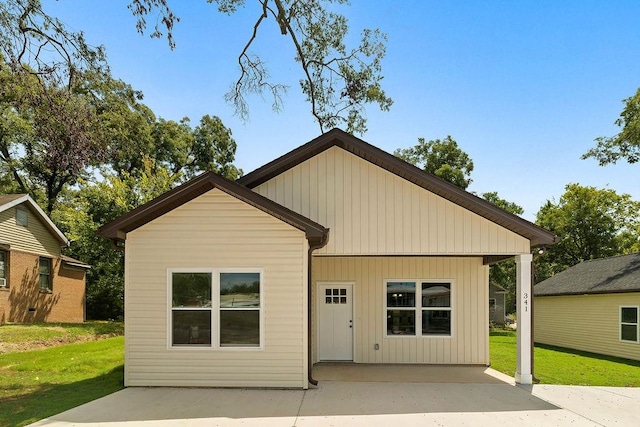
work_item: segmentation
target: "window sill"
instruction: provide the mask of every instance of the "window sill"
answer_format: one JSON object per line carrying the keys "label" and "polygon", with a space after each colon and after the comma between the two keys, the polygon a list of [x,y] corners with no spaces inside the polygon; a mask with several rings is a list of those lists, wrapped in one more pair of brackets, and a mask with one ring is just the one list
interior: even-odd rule
{"label": "window sill", "polygon": [[39,293],[44,294],[51,294],[53,293],[52,290],[39,290]]}

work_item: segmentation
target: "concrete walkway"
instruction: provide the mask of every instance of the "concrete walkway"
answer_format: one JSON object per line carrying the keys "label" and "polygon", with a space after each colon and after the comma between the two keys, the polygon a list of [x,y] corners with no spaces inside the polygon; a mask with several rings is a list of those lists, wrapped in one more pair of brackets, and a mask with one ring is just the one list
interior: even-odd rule
{"label": "concrete walkway", "polygon": [[87,426],[128,427],[141,425],[153,427],[178,426],[274,426],[292,427],[335,426],[449,426],[634,426],[640,425],[640,388],[577,387],[541,385],[530,387],[515,386],[512,378],[482,367],[483,375],[467,377],[473,382],[395,382],[389,381],[353,382],[322,380],[318,388],[307,390],[204,389],[186,388],[129,388],[36,423],[34,426]]}

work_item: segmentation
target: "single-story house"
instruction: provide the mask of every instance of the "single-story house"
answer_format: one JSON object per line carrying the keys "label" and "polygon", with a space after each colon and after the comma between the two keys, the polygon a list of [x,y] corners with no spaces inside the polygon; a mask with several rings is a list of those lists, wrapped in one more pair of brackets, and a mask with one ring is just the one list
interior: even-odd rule
{"label": "single-story house", "polygon": [[11,322],[21,323],[44,322],[80,323],[85,320],[85,274],[89,266],[79,261],[63,255],[61,249],[69,244],[68,240],[30,196],[23,194],[0,195],[0,324]]}
{"label": "single-story house", "polygon": [[504,325],[506,313],[505,312],[505,296],[507,292],[504,288],[494,283],[489,283],[489,320],[491,324],[498,325]]}
{"label": "single-story house", "polygon": [[569,268],[534,286],[535,304],[534,328],[535,342],[630,359],[640,360],[640,253],[632,254],[586,261]]}
{"label": "single-story house", "polygon": [[218,386],[307,388],[314,383],[312,364],[322,361],[348,361],[356,363],[489,364],[489,332],[488,287],[489,263],[515,256],[518,269],[519,313],[519,355],[515,378],[522,383],[531,383],[529,304],[531,296],[531,248],[555,243],[556,237],[551,233],[336,128],[232,182],[209,171],[103,226],[98,232],[125,250],[125,386]]}

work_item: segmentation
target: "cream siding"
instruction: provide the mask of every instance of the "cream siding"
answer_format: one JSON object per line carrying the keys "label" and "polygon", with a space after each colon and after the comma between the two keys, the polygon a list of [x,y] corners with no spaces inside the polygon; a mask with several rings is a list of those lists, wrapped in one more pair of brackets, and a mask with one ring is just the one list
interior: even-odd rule
{"label": "cream siding", "polygon": [[43,255],[54,257],[60,256],[61,250],[61,243],[51,232],[39,218],[23,203],[18,205],[26,211],[28,216],[27,227],[16,224],[16,207],[12,207],[4,211],[0,212],[0,243],[5,244],[9,244],[12,249]]}
{"label": "cream siding", "polygon": [[[314,287],[313,298],[314,307],[317,307],[315,294],[319,282],[327,284],[334,282],[354,282],[354,323],[355,327],[354,346],[354,363],[417,363],[440,364],[479,364],[488,365],[488,287],[487,283],[488,267],[483,265],[482,258],[470,257],[461,258],[451,257],[325,257],[319,256],[313,258],[312,274]],[[452,281],[452,337],[384,337],[386,328],[384,290],[384,279],[439,279]],[[314,358],[317,362],[317,328],[314,328]],[[373,349],[376,343],[380,344],[380,350]],[[315,325],[319,320],[315,309]]]}
{"label": "cream siding", "polygon": [[640,360],[640,344],[620,341],[620,306],[640,306],[640,292],[632,293],[567,296],[541,296],[535,297],[534,308],[534,328],[535,342],[631,359]]}
{"label": "cream siding", "polygon": [[262,184],[253,190],[331,229],[328,245],[315,253],[334,255],[412,255],[425,254],[458,255],[509,254],[529,253],[530,245],[529,240],[455,204],[354,155],[338,147],[332,147]]}
{"label": "cream siding", "polygon": [[[128,234],[126,241],[126,361],[125,386],[170,386],[307,387],[306,370],[306,271],[307,243],[304,233],[245,203],[217,190],[212,190]],[[169,348],[167,280],[167,269],[184,267],[219,268],[263,268],[263,309],[264,332],[263,349],[237,349]]]}

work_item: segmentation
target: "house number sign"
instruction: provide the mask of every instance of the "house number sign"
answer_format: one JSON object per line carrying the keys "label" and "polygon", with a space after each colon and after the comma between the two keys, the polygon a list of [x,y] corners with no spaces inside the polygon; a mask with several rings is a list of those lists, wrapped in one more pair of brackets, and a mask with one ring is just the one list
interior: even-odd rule
{"label": "house number sign", "polygon": [[528,311],[528,302],[529,297],[528,293],[524,293],[523,296],[524,312]]}

